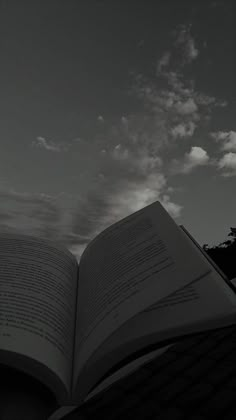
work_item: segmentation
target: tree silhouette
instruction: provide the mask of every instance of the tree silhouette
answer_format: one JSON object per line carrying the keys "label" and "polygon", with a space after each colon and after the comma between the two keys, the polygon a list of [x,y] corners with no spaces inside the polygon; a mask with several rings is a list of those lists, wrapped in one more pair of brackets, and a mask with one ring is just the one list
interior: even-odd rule
{"label": "tree silhouette", "polygon": [[236,265],[235,261],[236,253],[236,228],[230,227],[230,232],[227,236],[232,238],[223,242],[216,246],[210,247],[206,243],[202,247],[203,249],[212,259],[226,275],[228,278],[230,280],[236,276]]}

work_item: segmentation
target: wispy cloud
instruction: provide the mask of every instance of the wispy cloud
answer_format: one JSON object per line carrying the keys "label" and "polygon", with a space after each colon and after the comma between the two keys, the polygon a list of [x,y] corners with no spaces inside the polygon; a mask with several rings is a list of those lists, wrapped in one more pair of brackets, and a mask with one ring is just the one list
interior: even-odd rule
{"label": "wispy cloud", "polygon": [[[196,90],[194,80],[188,80],[184,75],[185,66],[195,62],[200,54],[199,48],[191,32],[191,26],[183,25],[177,28],[172,46],[160,56],[156,68],[156,73],[152,79],[146,77],[142,74],[136,74],[130,94],[140,101],[140,111],[121,116],[109,129],[109,121],[106,122],[106,128],[97,158],[97,178],[88,188],[86,194],[82,196],[72,220],[72,231],[76,242],[76,235],[80,235],[80,240],[77,245],[73,242],[74,252],[81,253],[84,246],[100,232],[113,223],[156,200],[160,201],[169,213],[175,218],[179,217],[183,208],[181,204],[173,201],[171,195],[174,191],[167,176],[177,173],[188,174],[201,167],[212,163],[207,152],[202,145],[197,146],[195,134],[198,128],[205,123],[207,116],[210,120],[214,107],[227,105],[216,98]],[[188,143],[186,153],[180,158],[171,160],[171,153],[176,153],[176,143],[180,139],[194,140],[193,146]],[[102,124],[102,118],[98,118]]]}
{"label": "wispy cloud", "polygon": [[[6,192],[7,202],[15,202],[4,209],[3,217],[8,227],[26,226],[31,232],[62,241],[79,258],[89,241],[109,225],[157,200],[161,202],[174,219],[180,217],[183,207],[180,203],[176,203],[171,194],[179,187],[172,188],[170,176],[178,173],[186,175],[199,168],[211,164],[211,160],[203,145],[197,145],[197,131],[206,119],[210,119],[214,107],[226,107],[227,103],[205,93],[196,90],[194,80],[188,80],[184,74],[186,66],[194,63],[200,55],[198,44],[193,35],[191,25],[182,25],[177,28],[174,36],[173,45],[161,54],[156,66],[156,72],[151,79],[142,74],[135,76],[134,85],[130,92],[139,103],[139,111],[119,116],[116,121],[111,122],[101,114],[97,116],[96,122],[99,133],[93,142],[78,138],[73,140],[73,147],[82,149],[84,161],[89,162],[89,171],[94,173],[86,179],[85,187],[80,191],[79,197],[74,197],[71,209],[63,207],[59,199],[51,196],[46,197],[35,195],[29,196]],[[33,145],[52,152],[66,151],[70,144],[55,143],[39,136]],[[225,158],[217,165],[229,170],[234,164],[234,157],[233,153]],[[176,155],[179,140],[183,146],[187,142],[185,153],[177,159]],[[8,208],[11,215],[11,221],[4,218]]]}
{"label": "wispy cloud", "polygon": [[166,177],[160,173],[158,174],[151,174],[142,180],[136,179],[125,180],[118,182],[112,187],[111,182],[99,187],[98,183],[96,190],[91,190],[78,210],[74,213],[73,226],[73,232],[77,232],[84,237],[84,245],[79,244],[79,250],[86,246],[88,239],[92,239],[104,229],[124,217],[136,211],[157,200],[159,200],[167,210],[174,217],[179,217],[182,206],[172,202],[169,194],[164,194],[167,189],[167,182]]}
{"label": "wispy cloud", "polygon": [[[136,78],[136,83],[133,89],[137,95],[144,103],[146,108],[149,112],[150,123],[154,124],[151,119],[156,118],[163,129],[161,136],[159,129],[158,136],[159,145],[162,143],[164,147],[172,145],[172,141],[181,138],[188,138],[193,136],[198,127],[205,124],[206,120],[210,121],[212,113],[215,107],[227,106],[227,103],[216,98],[198,91],[194,87],[194,81],[186,79],[183,74],[178,70],[173,71],[171,66],[168,69],[158,66],[159,69],[156,74],[156,80],[149,81],[143,76],[139,74]],[[161,81],[165,88],[160,88]]]}
{"label": "wispy cloud", "polygon": [[219,132],[215,132],[211,133],[211,137],[213,137],[220,145],[220,149],[223,151],[236,151],[236,132],[234,131],[230,131],[226,132],[222,131],[217,131]]}
{"label": "wispy cloud", "polygon": [[161,158],[154,152],[151,154],[148,143],[146,144],[138,144],[139,140],[138,138],[134,139],[138,147],[136,148],[131,144],[129,148],[121,145],[121,144],[116,145],[110,152],[110,157],[116,161],[124,162],[127,166],[127,169],[130,174],[143,175],[148,175],[154,170],[160,169],[163,163]]}
{"label": "wispy cloud", "polygon": [[184,64],[188,64],[197,58],[199,54],[199,51],[196,46],[196,43],[191,33],[192,24],[188,24],[190,25],[179,25],[177,29],[174,33],[176,36],[175,44],[177,48],[181,50],[182,56],[182,63]]}
{"label": "wispy cloud", "polygon": [[183,158],[178,160],[174,159],[172,160],[171,171],[172,174],[188,174],[193,171],[196,167],[207,165],[210,159],[206,151],[201,147],[196,146],[192,146],[190,152],[186,152]]}
{"label": "wispy cloud", "polygon": [[[56,241],[64,245],[79,258],[85,246],[89,242],[90,238],[83,234],[83,222],[78,232],[73,230],[73,213],[81,203],[80,197],[66,193],[62,193],[55,195],[50,195],[42,193],[35,193],[21,192],[11,189],[0,189],[0,196],[1,207],[0,214],[0,232],[10,232],[34,235],[41,238]],[[89,217],[85,217],[84,223],[87,225],[89,221]]]}
{"label": "wispy cloud", "polygon": [[184,101],[182,100],[176,101],[175,106],[176,112],[181,115],[190,115],[194,114],[198,111],[198,107],[193,97],[189,97]]}
{"label": "wispy cloud", "polygon": [[175,218],[180,216],[183,208],[183,206],[173,202],[173,201],[170,200],[170,196],[168,194],[164,194],[162,198],[162,200],[160,200],[162,204],[169,213],[170,214]]}
{"label": "wispy cloud", "polygon": [[179,137],[180,138],[189,137],[193,136],[194,133],[197,125],[193,121],[189,121],[185,123],[180,123],[175,126],[171,129],[171,134],[175,139]]}
{"label": "wispy cloud", "polygon": [[221,176],[225,177],[229,177],[236,176],[236,153],[231,152],[227,152],[229,153],[224,154],[224,156],[218,160],[217,165],[218,169],[221,170],[226,170],[226,172],[222,172],[221,175]]}
{"label": "wispy cloud", "polygon": [[220,159],[219,163],[219,167],[221,168],[225,168],[234,169],[236,170],[236,153],[228,152]]}
{"label": "wispy cloud", "polygon": [[211,132],[210,135],[216,142],[219,146],[219,150],[217,150],[218,153],[227,152],[220,157],[214,158],[213,164],[219,171],[220,176],[225,177],[229,177],[236,176],[236,132],[231,130],[232,131],[225,131]]}
{"label": "wispy cloud", "polygon": [[171,54],[168,50],[167,52],[165,52],[158,62],[157,64],[157,68],[158,72],[161,72],[162,71],[164,67],[168,66],[169,62],[170,63]]}
{"label": "wispy cloud", "polygon": [[[120,193],[110,197],[109,199],[111,207],[111,215],[119,218],[127,215],[127,206],[130,212],[136,211],[157,200],[159,200],[167,210],[174,218],[179,216],[182,208],[182,206],[172,202],[169,195],[165,194],[167,186],[167,179],[163,174],[159,173],[160,174],[150,174],[146,179],[141,182],[130,181]],[[109,223],[114,220],[110,218]]]}
{"label": "wispy cloud", "polygon": [[62,143],[58,144],[52,141],[47,140],[45,137],[39,136],[35,139],[37,140],[33,140],[31,144],[34,147],[41,148],[47,150],[51,152],[58,152],[67,151],[68,149],[68,144]]}
{"label": "wispy cloud", "polygon": [[[215,164],[215,159],[209,157],[202,144],[197,144],[200,140],[198,136],[198,129],[202,128],[206,129],[206,125],[210,123],[214,109],[228,106],[226,101],[215,97],[204,92],[198,91],[195,87],[195,80],[185,77],[185,68],[196,60],[200,54],[199,50],[192,34],[192,25],[179,25],[173,33],[174,37],[173,45],[165,52],[161,56],[157,63],[156,70],[156,79],[151,80],[144,77],[144,75],[137,75],[134,90],[137,95],[143,102],[146,110],[149,111],[149,124],[154,126],[153,119],[157,119],[159,127],[156,130],[156,150],[158,150],[160,159],[167,149],[170,156],[172,151],[176,150],[178,140],[187,140],[193,142],[190,153],[188,144],[188,151],[182,156],[169,159],[168,166],[168,174],[174,174],[178,173],[187,174],[191,172],[195,169],[207,164],[213,167]],[[234,137],[232,131],[227,141],[224,145],[224,150],[232,150],[234,143]],[[166,169],[165,161],[162,168]]]}
{"label": "wispy cloud", "polygon": [[55,237],[56,225],[59,220],[59,215],[57,207],[54,202],[55,198],[45,194],[37,194],[22,192],[18,192],[12,189],[12,190],[0,190],[1,210],[6,214],[8,214],[8,219],[5,220],[5,229],[10,230],[8,229],[19,231],[22,233],[34,233],[40,236]]}
{"label": "wispy cloud", "polygon": [[105,123],[103,122],[105,121],[103,116],[101,115],[100,114],[97,118],[97,121],[101,123]]}
{"label": "wispy cloud", "polygon": [[129,157],[129,152],[127,148],[124,149],[121,145],[122,144],[119,144],[115,146],[112,152],[112,157],[117,160],[127,160]]}

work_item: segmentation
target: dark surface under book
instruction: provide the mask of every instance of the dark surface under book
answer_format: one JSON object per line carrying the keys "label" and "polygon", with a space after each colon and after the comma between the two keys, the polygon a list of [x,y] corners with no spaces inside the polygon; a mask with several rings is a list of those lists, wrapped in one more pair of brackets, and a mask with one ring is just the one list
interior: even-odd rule
{"label": "dark surface under book", "polygon": [[118,419],[198,420],[214,418],[223,420],[236,419],[236,325],[197,334],[187,338],[179,340],[164,353],[127,377],[121,380],[86,403],[78,409],[64,417],[65,420],[88,420],[98,418],[113,420]]}

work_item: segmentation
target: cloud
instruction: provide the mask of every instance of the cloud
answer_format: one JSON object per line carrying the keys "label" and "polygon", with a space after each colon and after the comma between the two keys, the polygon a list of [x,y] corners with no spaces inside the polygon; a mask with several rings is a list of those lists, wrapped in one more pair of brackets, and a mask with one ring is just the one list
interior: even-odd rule
{"label": "cloud", "polygon": [[130,181],[121,191],[117,192],[109,197],[108,201],[111,212],[112,217],[119,218],[119,219],[132,212],[134,212],[142,208],[156,200],[160,195],[162,190],[166,185],[167,182],[165,177],[163,174],[149,175],[147,179],[140,182]]}
{"label": "cloud", "polygon": [[68,149],[68,145],[64,144],[57,144],[52,141],[47,140],[45,137],[38,136],[31,144],[34,147],[42,148],[51,152],[56,152],[67,151]]}
{"label": "cloud", "polygon": [[220,0],[211,2],[210,3],[208,6],[210,8],[215,8],[219,6],[223,6],[225,9],[228,5],[229,7],[234,3],[232,2],[226,2],[223,0]]}
{"label": "cloud", "polygon": [[219,131],[217,132],[213,132],[211,133],[211,137],[215,139],[219,144],[220,142],[220,147],[222,151],[236,151],[236,132],[234,131],[225,132],[223,131]]}
{"label": "cloud", "polygon": [[167,65],[170,63],[170,59],[171,55],[169,51],[168,51],[166,52],[165,52],[158,62],[157,68],[158,72],[162,71],[163,67],[169,66]]}
{"label": "cloud", "polygon": [[183,208],[183,206],[178,204],[171,201],[169,195],[165,194],[164,196],[163,194],[163,200],[162,198],[161,203],[168,212],[173,218],[177,218],[181,215],[181,211]]}
{"label": "cloud", "polygon": [[199,54],[199,50],[197,48],[195,44],[195,40],[191,34],[191,29],[192,25],[190,24],[188,25],[179,25],[174,33],[176,36],[175,44],[182,54],[182,61],[183,65],[191,63],[191,62],[197,58]]}
{"label": "cloud", "polygon": [[186,53],[188,60],[192,60],[196,59],[199,54],[199,50],[197,49],[195,45],[195,40],[194,42],[193,38],[189,38],[186,45]]}
{"label": "cloud", "polygon": [[124,116],[122,116],[121,119],[121,123],[124,128],[124,129],[128,130],[129,122],[128,118]]}
{"label": "cloud", "polygon": [[171,144],[171,139],[190,137],[194,135],[196,129],[203,124],[210,121],[212,112],[215,107],[223,107],[227,106],[227,102],[206,94],[195,89],[195,81],[191,79],[189,81],[184,75],[185,67],[193,62],[200,54],[192,34],[192,24],[187,25],[178,25],[173,33],[174,39],[172,47],[163,53],[157,62],[156,73],[157,83],[154,81],[145,80],[144,76],[138,75],[137,79],[136,90],[137,94],[144,102],[147,109],[151,112],[156,114],[156,118],[162,119],[165,126],[168,130],[170,136],[165,143]]}
{"label": "cloud", "polygon": [[[166,189],[167,180],[161,170],[162,166],[162,160],[148,142],[148,136],[145,145],[137,134],[134,143],[130,137],[130,133],[134,134],[133,130],[127,134],[126,140],[123,145],[120,143],[112,147],[107,145],[107,150],[103,157],[103,159],[97,179],[97,182],[92,184],[83,198],[81,195],[81,201],[74,213],[72,224],[72,232],[86,238],[83,247],[100,232],[108,226],[135,211],[161,198]],[[174,213],[174,204],[169,197],[165,202],[166,207],[171,202],[170,207]],[[110,136],[110,142],[114,139]],[[132,123],[130,128],[134,129]],[[79,247],[81,253],[81,243]]]}
{"label": "cloud", "polygon": [[194,121],[189,121],[186,123],[180,123],[172,128],[171,129],[171,133],[172,135],[175,139],[179,137],[181,138],[185,137],[189,137],[193,136],[194,133],[196,128],[196,123],[192,122]]}
{"label": "cloud", "polygon": [[44,193],[40,193],[36,194],[36,193],[23,192],[19,192],[13,189],[6,190],[6,189],[0,191],[1,197],[1,199],[11,199],[17,202],[24,202],[32,204],[39,204],[51,202],[50,201],[51,196]]}
{"label": "cloud", "polygon": [[142,38],[139,42],[138,40],[137,47],[139,48],[143,47],[145,43],[143,39]]}
{"label": "cloud", "polygon": [[127,148],[124,149],[121,145],[122,144],[119,144],[115,146],[112,152],[112,156],[114,159],[121,160],[126,160],[128,158],[129,154],[129,152]]}
{"label": "cloud", "polygon": [[[106,146],[106,153],[103,154],[97,178],[97,182],[90,185],[85,195],[81,197],[81,201],[74,212],[72,220],[71,230],[74,234],[84,238],[84,243],[77,244],[72,244],[74,252],[81,255],[82,249],[98,234],[107,227],[134,212],[157,200],[162,200],[162,196],[166,193],[168,187],[166,178],[162,171],[163,162],[161,158],[150,134],[140,122],[140,118],[130,116],[128,131],[123,127],[122,121],[115,127],[109,137],[109,141]],[[171,198],[168,194],[163,200],[164,206],[168,207],[168,211],[175,217],[179,217],[182,207],[172,202]],[[118,137],[122,143],[114,144]]]}
{"label": "cloud", "polygon": [[168,135],[168,132],[177,137],[177,133],[183,134],[186,133],[186,136],[192,136],[201,118],[200,111],[202,114],[205,110],[203,106],[199,109],[198,105],[195,100],[195,93],[193,89],[181,80],[181,76],[175,73],[174,78],[169,72],[157,76],[164,78],[167,82],[169,86],[164,89],[158,89],[154,83],[149,83],[142,80],[138,80],[136,91],[137,96],[144,101],[145,106],[149,112],[150,123],[153,123],[150,119],[157,119],[159,126],[163,128],[161,137],[159,134],[159,144],[163,138],[164,148],[168,143],[170,146],[171,140]]}
{"label": "cloud", "polygon": [[176,102],[175,105],[176,112],[182,115],[186,115],[193,114],[198,110],[198,107],[194,100],[195,99],[190,97],[184,101],[183,99]]}
{"label": "cloud", "polygon": [[200,105],[206,106],[215,104],[217,101],[217,99],[215,97],[207,95],[201,92],[200,94],[200,92],[195,95],[195,100],[199,106]]}
{"label": "cloud", "polygon": [[111,224],[148,205],[157,200],[159,200],[170,214],[173,217],[179,217],[182,207],[179,205],[172,202],[169,195],[165,194],[162,196],[166,189],[167,185],[167,180],[165,176],[159,172],[155,174],[150,174],[147,178],[142,181],[138,181],[133,180],[123,184],[121,188],[112,193],[108,196],[106,201],[109,211],[103,215],[100,221],[101,222],[99,230]]}
{"label": "cloud", "polygon": [[[206,116],[210,116],[215,106],[224,106],[216,98],[197,91],[193,80],[188,80],[182,72],[186,65],[194,62],[200,53],[190,30],[191,26],[186,26],[177,27],[176,37],[172,48],[170,48],[161,55],[156,67],[156,73],[151,81],[142,74],[136,75],[133,86],[129,93],[140,101],[138,111],[118,116],[117,120],[110,124],[106,119],[106,130],[104,130],[104,116],[98,115],[97,120],[102,127],[103,133],[88,142],[82,142],[84,161],[92,161],[93,177],[86,178],[85,188],[80,191],[80,195],[69,215],[62,217],[66,212],[58,211],[60,229],[56,234],[78,259],[89,242],[98,234],[112,224],[155,201],[159,200],[173,218],[178,218],[181,214],[183,206],[172,199],[171,195],[178,187],[173,188],[168,181],[168,175],[177,173],[188,174],[196,168],[206,165],[211,162],[207,153],[202,147],[188,145],[188,151],[179,159],[170,160],[172,151],[176,152],[175,147],[178,139],[192,138]],[[34,210],[33,217],[39,214],[46,230],[47,222],[47,211],[40,216],[40,210]],[[169,161],[172,172],[167,170]],[[93,149],[89,149],[92,143]]]}
{"label": "cloud", "polygon": [[[131,93],[139,102],[138,111],[120,116],[112,124],[107,120],[104,126],[104,116],[99,115],[95,121],[98,132],[89,141],[79,138],[74,140],[75,147],[80,146],[85,163],[89,165],[88,176],[84,177],[84,184],[70,206],[66,196],[63,203],[57,197],[15,197],[13,205],[9,206],[12,216],[11,226],[23,226],[35,233],[53,238],[60,239],[79,259],[87,244],[102,230],[121,219],[155,201],[159,200],[173,218],[177,218],[181,215],[182,205],[173,201],[171,194],[179,188],[169,185],[168,174],[168,163],[171,162],[172,174],[179,173],[187,174],[196,168],[211,163],[208,154],[202,147],[188,145],[188,151],[179,159],[170,160],[173,149],[176,157],[176,139],[187,139],[191,141],[205,116],[210,116],[214,107],[224,105],[216,98],[197,91],[193,80],[188,80],[182,72],[186,65],[193,63],[200,54],[190,30],[191,26],[178,26],[174,45],[161,55],[156,67],[156,73],[151,81],[143,75],[136,75]],[[61,146],[38,136],[35,146],[57,152],[62,151]]]}
{"label": "cloud", "polygon": [[184,174],[189,174],[193,170],[198,167],[200,166],[207,165],[209,162],[209,157],[206,151],[201,147],[196,146],[192,146],[190,152],[186,152],[183,159],[177,160],[179,159],[173,159],[170,166],[170,173],[175,174],[181,173]]}
{"label": "cloud", "polygon": [[225,131],[211,132],[210,135],[220,146],[220,152],[227,152],[219,159],[214,158],[213,165],[219,170],[223,170],[225,169],[230,171],[226,172],[221,172],[220,176],[227,177],[235,176],[236,174],[236,132],[231,130],[232,131]]}
{"label": "cloud", "polygon": [[213,109],[218,105],[218,101],[214,98],[197,91],[193,87],[193,82],[183,78],[182,74],[170,71],[157,74],[157,79],[163,79],[168,86],[160,89],[154,81],[151,82],[140,77],[136,79],[137,83],[134,90],[138,98],[142,100],[147,111],[146,121],[149,120],[149,125],[154,127],[154,120],[159,127],[156,131],[156,138],[160,148],[171,147],[173,139],[188,137],[192,137],[195,133],[196,129],[206,122],[206,119],[210,120]]}
{"label": "cloud", "polygon": [[[135,98],[140,100],[140,110],[121,117],[111,126],[107,125],[107,130],[99,147],[97,161],[97,176],[95,181],[89,185],[73,214],[71,230],[75,236],[68,236],[68,240],[74,248],[74,252],[81,253],[82,248],[99,233],[104,229],[119,220],[155,201],[159,200],[169,213],[174,217],[179,217],[183,206],[171,200],[171,194],[174,190],[167,180],[168,167],[165,163],[166,154],[168,161],[178,138],[191,138],[206,115],[210,115],[213,107],[218,105],[216,99],[194,89],[194,81],[185,79],[179,69],[182,65],[180,59],[180,67],[173,62],[175,58],[172,50],[168,50],[161,57],[157,64],[156,79],[151,80],[140,74],[135,77],[134,84],[130,92]],[[189,173],[196,168],[209,163],[209,156],[202,147],[194,146],[189,148],[189,152],[180,160],[175,159],[175,173]],[[187,35],[181,35],[183,39],[179,38],[179,44],[174,47],[179,51],[183,51],[185,64],[194,61],[199,53],[189,30]],[[76,246],[77,235],[79,238]]]}
{"label": "cloud", "polygon": [[[223,101],[199,91],[194,88],[195,84],[194,80],[188,80],[181,71],[183,56],[183,50],[179,51],[179,45],[185,45],[190,39],[190,30],[191,26],[185,27],[177,28],[176,35],[177,41],[174,42],[174,48],[165,52],[157,62],[156,79],[149,80],[140,74],[136,76],[133,92],[143,101],[145,108],[153,118],[158,119],[159,123],[163,127],[162,134],[158,136],[159,145],[162,142],[164,149],[167,145],[171,148],[171,141],[179,138],[190,137],[194,135],[197,128],[210,121],[212,112],[215,107],[227,106],[227,102]],[[196,57],[196,53],[189,52],[189,57]],[[189,60],[185,61],[185,65],[189,64]],[[179,53],[175,57],[175,52]],[[192,42],[188,45],[193,45]]]}
{"label": "cloud", "polygon": [[221,176],[226,177],[236,176],[236,153],[231,152],[227,152],[217,163],[217,166],[219,170],[225,169],[230,171],[226,172],[222,172],[221,175]]}
{"label": "cloud", "polygon": [[[148,147],[148,137],[146,146],[140,144],[138,148],[125,147],[120,144],[116,145],[110,154],[111,158],[117,161],[123,162],[127,164],[127,168],[129,173],[140,175],[148,175],[154,170],[161,167],[163,163],[161,157],[154,153],[151,153]],[[102,150],[101,152],[106,153]],[[135,140],[138,142],[138,139]]]}
{"label": "cloud", "polygon": [[56,204],[55,203],[55,197],[44,194],[38,194],[23,192],[18,192],[12,189],[10,190],[1,190],[0,192],[1,208],[3,213],[8,214],[8,219],[5,220],[5,228],[18,231],[22,233],[35,234],[40,236],[49,238],[52,237],[56,238],[57,225],[60,219],[60,215]]}
{"label": "cloud", "polygon": [[183,173],[189,173],[193,169],[198,166],[206,165],[209,161],[209,157],[207,153],[203,148],[196,146],[192,146],[190,152],[185,154],[185,161],[183,167]]}
{"label": "cloud", "polygon": [[89,215],[93,208],[86,208],[86,214],[84,214],[84,219],[77,230],[73,231],[74,225],[73,212],[76,211],[83,201],[81,197],[65,193],[61,193],[57,195],[50,195],[42,193],[35,193],[21,192],[14,190],[2,190],[0,192],[1,209],[0,214],[0,232],[9,232],[33,235],[45,239],[53,240],[67,247],[76,257],[79,260],[81,253],[88,242],[90,241],[90,237],[83,233],[83,225],[89,226]]}
{"label": "cloud", "polygon": [[149,173],[156,168],[160,168],[163,164],[163,163],[162,159],[158,156],[150,156],[147,154],[145,155],[144,153],[144,155],[137,159],[133,161],[133,165],[137,167],[139,170],[141,174],[147,174]]}

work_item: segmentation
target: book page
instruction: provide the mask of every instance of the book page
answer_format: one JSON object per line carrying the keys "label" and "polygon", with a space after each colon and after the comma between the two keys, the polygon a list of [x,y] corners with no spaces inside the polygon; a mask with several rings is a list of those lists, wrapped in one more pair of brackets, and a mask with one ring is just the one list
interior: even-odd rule
{"label": "book page", "polygon": [[89,393],[85,400],[87,401],[106,389],[110,388],[113,384],[130,375],[141,367],[155,359],[160,356],[169,349],[173,345],[168,345],[163,348],[148,352],[146,355],[139,357],[135,360],[129,363],[114,373],[109,376],[105,379]]}
{"label": "book page", "polygon": [[159,202],[155,202],[109,227],[97,237],[83,253],[80,261],[79,292],[77,307],[74,382],[75,387],[80,370],[91,355],[101,343],[127,320],[164,297],[187,284],[199,279],[212,269],[206,261],[201,259],[195,249],[191,247],[179,227]]}
{"label": "book page", "polygon": [[207,261],[207,262],[212,269],[215,274],[215,280],[218,284],[222,291],[223,294],[227,296],[229,300],[234,307],[235,303],[235,293],[234,286],[233,288],[230,279],[229,281],[226,275],[212,259],[202,248],[198,243],[191,235],[183,225],[179,226],[181,227],[182,234],[186,239],[191,247],[197,252],[199,256],[203,261]]}
{"label": "book page", "polygon": [[40,239],[25,235],[0,234],[0,350],[13,352],[30,357],[45,365],[59,376],[69,391],[71,386],[71,377],[75,316],[78,265],[75,258],[67,249],[53,242]]}
{"label": "book page", "polygon": [[[228,291],[232,298],[234,294],[234,300],[229,298],[228,293],[225,293],[225,289],[220,276],[215,272],[211,272],[201,279],[175,292],[146,309],[125,323],[96,350],[79,378],[77,391],[78,393],[78,398],[83,398],[100,378],[105,374],[115,365],[138,350],[172,337],[178,339],[179,336],[190,333],[203,331],[209,329],[222,327],[236,323],[236,296],[233,291],[228,287]],[[115,382],[115,373],[106,377],[94,390],[91,394],[96,394],[102,386],[110,378],[109,385]],[[80,384],[84,386],[79,387]]]}

